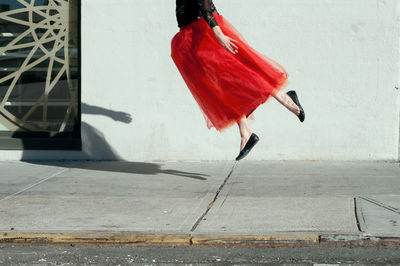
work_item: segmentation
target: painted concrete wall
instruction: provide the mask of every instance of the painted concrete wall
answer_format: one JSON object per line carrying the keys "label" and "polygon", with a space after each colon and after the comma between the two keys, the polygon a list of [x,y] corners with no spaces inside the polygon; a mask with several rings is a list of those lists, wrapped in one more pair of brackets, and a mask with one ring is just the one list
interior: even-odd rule
{"label": "painted concrete wall", "polygon": [[[394,88],[399,85],[399,71],[400,1],[394,0],[213,0],[219,12],[237,28],[254,48],[282,64],[290,75],[289,84],[285,90],[296,89],[306,113],[305,123],[301,124],[298,119],[272,98],[255,112],[255,120],[251,122],[251,127],[262,139],[247,159],[310,160],[399,160],[399,137],[400,91]],[[170,57],[170,41],[178,30],[175,18],[175,0],[121,0],[117,1],[95,0],[82,0],[82,129],[84,150],[79,152],[0,151],[0,159],[34,158],[39,159],[118,159],[134,161],[140,160],[233,160],[239,151],[239,135],[236,125],[221,134],[214,129],[208,130],[202,115]]]}

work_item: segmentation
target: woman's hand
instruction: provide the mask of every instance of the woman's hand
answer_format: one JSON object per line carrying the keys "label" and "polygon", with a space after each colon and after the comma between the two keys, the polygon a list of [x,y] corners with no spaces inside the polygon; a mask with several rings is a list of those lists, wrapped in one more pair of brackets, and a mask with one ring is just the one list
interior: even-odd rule
{"label": "woman's hand", "polygon": [[213,30],[217,38],[220,43],[225,49],[226,50],[234,54],[236,54],[238,51],[238,46],[234,43],[237,43],[237,41],[223,34],[219,26],[215,26],[212,30]]}
{"label": "woman's hand", "polygon": [[217,36],[217,38],[222,46],[228,51],[234,54],[236,54],[238,51],[238,46],[234,43],[236,42],[237,44],[237,41],[225,35],[221,35],[223,36]]}

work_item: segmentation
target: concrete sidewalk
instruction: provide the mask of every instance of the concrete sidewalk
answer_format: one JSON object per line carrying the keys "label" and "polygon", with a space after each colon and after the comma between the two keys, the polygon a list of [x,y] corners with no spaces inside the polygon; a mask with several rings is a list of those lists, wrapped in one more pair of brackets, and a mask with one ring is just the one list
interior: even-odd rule
{"label": "concrete sidewalk", "polygon": [[398,163],[370,162],[319,162],[245,161],[237,162],[232,161],[210,162],[11,162],[0,162],[0,242],[6,243],[34,242],[143,243],[189,244],[280,243],[316,243],[322,240],[330,242],[341,241],[400,242],[400,167]]}

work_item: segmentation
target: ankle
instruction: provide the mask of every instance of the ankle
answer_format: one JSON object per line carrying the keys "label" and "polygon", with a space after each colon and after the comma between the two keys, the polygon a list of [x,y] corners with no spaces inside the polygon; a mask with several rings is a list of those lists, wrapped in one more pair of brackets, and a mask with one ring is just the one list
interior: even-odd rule
{"label": "ankle", "polygon": [[249,129],[248,131],[242,132],[241,133],[241,138],[246,138],[250,137],[252,133],[251,132]]}

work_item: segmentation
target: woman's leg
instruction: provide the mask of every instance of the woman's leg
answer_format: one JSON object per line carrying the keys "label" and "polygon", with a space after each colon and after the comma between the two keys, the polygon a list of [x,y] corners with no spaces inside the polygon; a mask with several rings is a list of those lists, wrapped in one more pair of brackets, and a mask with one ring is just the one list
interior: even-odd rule
{"label": "woman's leg", "polygon": [[297,116],[300,114],[300,109],[287,94],[281,91],[276,92],[278,93],[272,94],[272,95],[276,100],[286,107],[286,108]]}
{"label": "woman's leg", "polygon": [[[272,93],[272,96],[279,102],[286,107],[286,108],[297,116],[300,114],[300,109],[294,101],[285,93],[281,91],[276,92],[278,93]],[[250,137],[252,133],[248,125],[248,122],[246,116],[244,116],[239,120],[237,122],[241,136],[241,140],[240,151],[242,150]]]}
{"label": "woman's leg", "polygon": [[239,120],[237,122],[239,129],[241,138],[240,151],[242,150],[250,137],[252,133],[248,125],[248,122],[246,116],[244,116]]}

